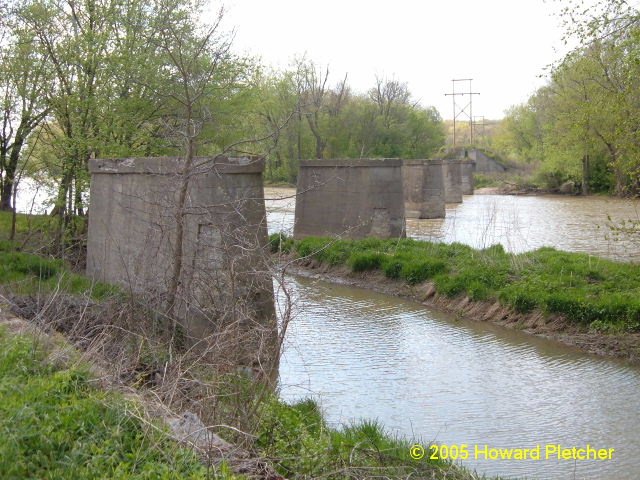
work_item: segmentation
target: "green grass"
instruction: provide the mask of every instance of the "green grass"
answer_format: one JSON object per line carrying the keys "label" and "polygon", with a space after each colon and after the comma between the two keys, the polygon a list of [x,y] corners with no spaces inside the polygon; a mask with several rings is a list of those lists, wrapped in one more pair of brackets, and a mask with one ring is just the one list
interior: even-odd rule
{"label": "green grass", "polygon": [[61,260],[47,258],[32,254],[14,251],[12,244],[0,241],[0,284],[8,288],[12,293],[25,295],[50,292],[57,290],[68,293],[88,295],[97,300],[103,299],[118,292],[116,287],[98,282],[92,282],[89,278],[74,273],[67,269]]}
{"label": "green grass", "polygon": [[[87,367],[78,361],[74,352],[68,355],[69,361],[51,363],[49,356],[55,341],[50,338],[8,334],[5,328],[0,327],[0,479],[39,478],[48,479],[104,478],[123,479],[238,479],[225,464],[213,471],[202,464],[191,450],[183,449],[167,436],[163,427],[145,420],[140,406],[116,392],[101,389]],[[410,442],[390,435],[376,422],[364,421],[337,429],[328,427],[317,404],[309,399],[289,406],[270,393],[258,408],[254,451],[272,462],[277,470],[288,478],[421,478],[471,480],[480,477],[448,461],[410,458]]]}
{"label": "green grass", "polygon": [[462,467],[447,461],[429,459],[427,454],[422,460],[413,460],[409,455],[411,442],[388,434],[377,422],[363,421],[338,429],[327,427],[317,404],[311,400],[304,400],[289,406],[273,397],[263,405],[257,440],[257,445],[264,455],[275,460],[277,469],[286,478],[425,478],[463,480],[481,478]]}
{"label": "green grass", "polygon": [[[16,236],[14,240],[14,245],[20,245],[24,243],[31,246],[40,245],[45,242],[48,242],[55,237],[54,233],[57,225],[57,219],[46,215],[32,215],[20,213],[16,215]],[[0,211],[0,243],[5,242],[9,242],[12,222],[12,212]]]}
{"label": "green grass", "polygon": [[107,478],[120,479],[170,479],[179,478],[200,479],[209,478],[207,470],[192,451],[181,448],[157,427],[153,427],[131,413],[140,412],[139,406],[122,398],[119,394],[98,389],[87,369],[81,366],[54,366],[47,361],[47,349],[35,338],[25,335],[13,336],[0,327],[0,474],[0,478],[9,479],[35,478],[48,479]]}
{"label": "green grass", "polygon": [[634,264],[614,262],[585,254],[564,252],[547,247],[517,255],[507,253],[498,245],[480,251],[459,243],[447,244],[418,241],[410,239],[392,240],[368,239],[358,241],[311,237],[298,241],[280,236],[278,241],[299,257],[313,258],[328,265],[348,265],[354,273],[369,270],[382,272],[389,278],[402,280],[412,285],[431,280],[439,293],[452,297],[464,294],[475,300],[497,300],[519,312],[527,313],[535,309],[562,315],[572,322],[606,332],[640,332],[640,268]]}

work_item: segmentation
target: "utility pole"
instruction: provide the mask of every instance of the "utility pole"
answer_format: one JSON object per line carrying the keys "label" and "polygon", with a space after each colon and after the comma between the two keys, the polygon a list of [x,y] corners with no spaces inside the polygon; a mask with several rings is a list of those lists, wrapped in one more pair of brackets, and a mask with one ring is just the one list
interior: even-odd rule
{"label": "utility pole", "polygon": [[[472,79],[468,78],[469,79],[452,79],[452,93],[445,94],[445,96],[452,96],[453,106],[453,147],[456,148],[456,124],[458,116],[465,114],[469,120],[470,132],[470,143],[473,144],[473,116],[472,103],[473,95],[479,95],[480,93],[472,91]],[[456,91],[457,82],[469,82],[469,92],[462,92]],[[461,108],[456,101],[456,96],[463,96],[468,94],[469,98],[469,102]]]}
{"label": "utility pole", "polygon": [[[474,128],[479,125],[481,128],[480,135],[481,135],[483,139],[486,138],[485,133],[485,117],[483,116],[474,116],[473,118],[473,122]],[[478,118],[479,119],[481,120],[479,122]]]}

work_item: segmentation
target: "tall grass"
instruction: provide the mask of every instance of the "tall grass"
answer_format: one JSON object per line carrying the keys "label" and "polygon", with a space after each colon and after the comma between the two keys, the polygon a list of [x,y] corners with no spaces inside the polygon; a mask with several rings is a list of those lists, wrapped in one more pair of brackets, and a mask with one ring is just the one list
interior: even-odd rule
{"label": "tall grass", "polygon": [[13,336],[0,328],[0,427],[3,436],[0,442],[0,477],[4,479],[43,478],[67,479],[90,478],[139,479],[163,479],[178,478],[201,479],[210,478],[207,470],[192,451],[181,448],[157,427],[152,427],[135,414],[141,408],[130,401],[126,401],[118,394],[94,388],[95,381],[83,366],[55,366],[47,360],[48,353],[41,342],[29,335]]}
{"label": "tall grass", "polygon": [[263,453],[274,460],[280,473],[287,478],[420,478],[472,480],[480,477],[464,468],[447,461],[429,459],[428,455],[420,461],[410,458],[410,442],[390,434],[376,421],[359,421],[338,429],[327,426],[316,402],[306,399],[288,406],[274,397],[263,405],[260,425],[257,435],[257,444]]}
{"label": "tall grass", "polygon": [[429,280],[433,282],[438,292],[451,297],[466,295],[475,300],[496,300],[520,312],[526,313],[536,309],[549,313],[561,314],[571,322],[607,332],[640,332],[640,268],[635,264],[615,262],[585,254],[565,252],[546,247],[522,254],[509,254],[499,245],[480,250],[458,243],[447,244],[419,241],[411,239],[391,240],[369,239],[356,241],[314,237],[296,241],[280,236],[280,242],[301,258],[311,258],[329,265],[348,265],[353,272],[380,271],[388,278],[403,280],[411,286]]}
{"label": "tall grass", "polygon": [[0,284],[15,294],[31,295],[37,293],[45,293],[58,290],[63,292],[88,295],[97,300],[105,298],[118,292],[117,287],[98,282],[94,282],[84,276],[71,272],[61,260],[22,252],[15,251],[13,244],[6,242],[0,242]]}

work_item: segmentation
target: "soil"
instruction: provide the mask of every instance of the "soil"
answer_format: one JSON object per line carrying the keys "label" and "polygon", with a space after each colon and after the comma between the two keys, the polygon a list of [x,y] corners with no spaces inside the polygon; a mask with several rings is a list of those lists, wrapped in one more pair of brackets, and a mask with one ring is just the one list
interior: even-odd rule
{"label": "soil", "polygon": [[379,271],[356,273],[344,266],[331,267],[313,260],[306,259],[288,265],[287,272],[296,275],[366,289],[415,301],[427,307],[458,316],[468,320],[488,322],[560,342],[566,345],[577,347],[583,351],[597,355],[620,358],[632,364],[640,365],[640,334],[608,334],[593,332],[572,323],[560,315],[550,314],[537,310],[524,314],[519,313],[495,300],[489,301],[475,301],[464,295],[451,298],[437,293],[433,282],[426,282],[412,286],[402,281],[387,278]]}

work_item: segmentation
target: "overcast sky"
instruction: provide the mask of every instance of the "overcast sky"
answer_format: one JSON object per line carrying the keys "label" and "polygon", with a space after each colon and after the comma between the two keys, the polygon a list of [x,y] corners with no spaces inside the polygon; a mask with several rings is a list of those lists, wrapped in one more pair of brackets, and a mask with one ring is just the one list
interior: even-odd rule
{"label": "overcast sky", "polygon": [[[435,106],[446,120],[453,117],[451,98],[443,95],[451,91],[453,78],[473,78],[473,90],[481,94],[473,98],[473,116],[498,119],[509,106],[525,101],[534,90],[543,83],[544,68],[564,52],[559,18],[552,14],[559,9],[558,1],[546,0],[225,0],[225,27],[236,31],[235,50],[259,56],[265,64],[278,68],[286,68],[295,56],[303,55],[321,65],[329,65],[334,84],[347,73],[352,90],[364,92],[374,85],[376,75],[406,81],[413,96],[423,104]],[[460,103],[468,104],[466,96],[457,98]],[[461,85],[459,90],[468,90],[468,84]]]}

